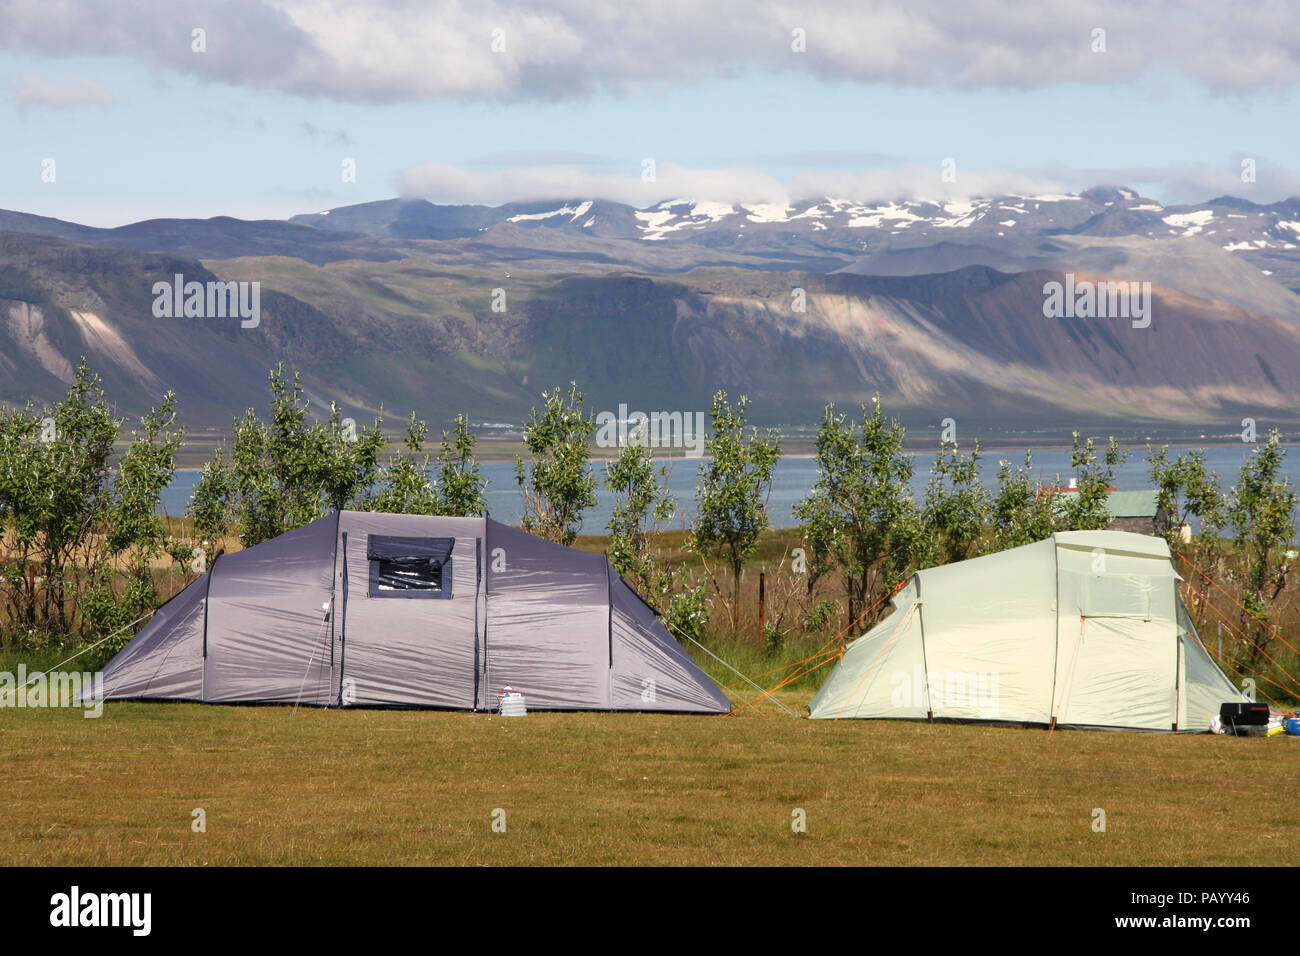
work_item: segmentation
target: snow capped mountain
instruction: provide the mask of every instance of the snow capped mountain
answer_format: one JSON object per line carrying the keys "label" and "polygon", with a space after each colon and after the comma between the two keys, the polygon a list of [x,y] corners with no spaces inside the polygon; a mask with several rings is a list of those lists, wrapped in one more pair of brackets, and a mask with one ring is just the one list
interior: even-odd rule
{"label": "snow capped mountain", "polygon": [[1220,197],[1201,204],[1166,206],[1125,187],[1097,187],[1078,194],[1021,195],[940,200],[902,199],[871,201],[826,197],[781,203],[729,203],[696,198],[674,197],[640,209],[615,202],[584,198],[510,203],[500,206],[440,206],[420,200],[397,200],[364,204],[293,217],[291,222],[329,231],[351,231],[411,240],[473,238],[503,227],[557,230],[610,239],[631,239],[649,243],[697,242],[726,247],[800,235],[824,247],[859,254],[866,248],[909,247],[961,237],[959,241],[1023,238],[1048,235],[1139,236],[1151,239],[1201,237],[1232,253],[1300,250],[1300,199],[1261,206],[1235,197]]}
{"label": "snow capped mountain", "polygon": [[[732,203],[678,197],[639,209],[615,203],[579,199],[498,207],[497,225],[482,224],[475,232],[502,244],[517,242],[516,234],[500,232],[506,225],[625,240],[662,249],[707,246],[711,262],[719,255],[739,264],[745,256],[773,256],[853,270],[865,260],[905,259],[910,251],[927,250],[906,267],[907,274],[982,263],[999,269],[1043,260],[1037,245],[1047,238],[1089,237],[1131,247],[1133,240],[1202,240],[1233,256],[1242,257],[1261,275],[1273,277],[1291,289],[1300,289],[1300,199],[1264,205],[1232,197],[1219,197],[1202,204],[1165,206],[1129,188],[1102,186],[1076,194],[1019,195],[945,200],[905,199],[870,201],[825,197],[781,203]],[[1069,244],[1052,247],[1056,253],[1070,250]],[[428,206],[432,210],[467,208]]]}
{"label": "snow capped mountain", "polygon": [[1093,189],[1079,195],[1012,196],[941,201],[913,200],[863,202],[829,197],[786,205],[734,205],[685,199],[668,200],[635,212],[642,240],[686,239],[709,230],[748,229],[750,235],[769,228],[821,231],[836,229],[871,230],[883,239],[903,238],[941,229],[1004,236],[1013,231],[1047,234],[1065,233],[1142,235],[1148,238],[1212,236],[1226,249],[1296,248],[1300,237],[1300,214],[1296,200],[1260,207],[1234,199],[1213,200],[1199,206],[1164,206],[1127,189]]}

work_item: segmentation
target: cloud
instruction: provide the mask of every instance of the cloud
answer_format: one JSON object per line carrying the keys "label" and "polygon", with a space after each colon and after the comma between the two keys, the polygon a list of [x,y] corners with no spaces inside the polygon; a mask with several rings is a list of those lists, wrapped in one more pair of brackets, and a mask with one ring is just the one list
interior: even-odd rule
{"label": "cloud", "polygon": [[[144,0],[126,5],[82,0],[0,0],[0,47],[53,54],[108,54],[252,88],[268,88],[355,101],[417,100],[442,96],[557,99],[641,87],[665,87],[751,71],[811,74],[824,80],[934,87],[1035,89],[1063,84],[1113,84],[1160,72],[1186,76],[1216,90],[1250,93],[1300,83],[1300,33],[1294,29],[1294,9],[1284,0],[1260,0],[1246,9],[1212,0],[1195,2],[1110,0],[1044,0],[1030,5],[1016,0],[822,0],[815,2],[716,0],[710,4],[655,0],[616,6],[597,0],[365,0],[343,5],[323,0],[233,0],[215,7],[202,0]],[[207,53],[193,54],[189,37],[196,26],[207,30]],[[805,52],[794,52],[796,31],[802,31]],[[1104,53],[1098,51],[1098,30],[1104,31]]]}
{"label": "cloud", "polygon": [[409,168],[398,176],[398,193],[405,198],[424,198],[435,202],[488,204],[541,199],[606,199],[641,207],[666,199],[687,198],[730,203],[788,203],[795,200],[828,197],[861,200],[886,200],[900,198],[948,199],[1011,193],[1036,194],[1062,191],[1066,186],[1062,178],[1027,174],[998,169],[958,171],[956,183],[943,182],[940,167],[907,166],[866,172],[812,171],[784,182],[760,170],[745,166],[705,169],[658,163],[653,182],[643,181],[640,168],[622,175],[594,172],[577,165],[540,165],[488,170],[472,169],[431,161]]}
{"label": "cloud", "polygon": [[1069,179],[997,168],[967,170],[954,166],[955,179],[949,182],[942,178],[940,166],[905,165],[893,168],[852,173],[835,170],[804,172],[791,181],[790,192],[795,198],[833,197],[865,201],[906,198],[915,199],[941,200],[1013,194],[1020,195],[1038,195],[1065,191],[1069,186]]}
{"label": "cloud", "polygon": [[705,196],[716,201],[748,201],[781,202],[789,198],[783,184],[764,172],[743,167],[709,170],[691,169],[671,164],[657,165],[654,182],[643,181],[640,168],[623,175],[598,173],[576,165],[539,165],[498,169],[468,169],[432,160],[402,171],[397,182],[399,194],[406,198],[424,198],[443,203],[495,203],[540,199],[601,198],[639,206],[648,205],[665,198],[679,196]]}
{"label": "cloud", "polygon": [[[251,88],[295,89],[292,69],[311,61],[315,42],[269,0],[228,0],[218,5],[199,0],[139,0],[129,3],[103,3],[93,0],[0,0],[0,48],[55,56],[98,55],[127,57],[143,64]],[[195,52],[195,30],[203,30],[204,52]],[[308,85],[298,84],[299,91],[308,92]]]}
{"label": "cloud", "polygon": [[[1114,168],[1073,168],[1057,165],[1042,169],[1042,174],[1076,186],[1085,186],[1098,183],[1117,183],[1158,195],[1165,204],[1193,204],[1224,195],[1234,196],[1265,204],[1300,195],[1300,173],[1265,157],[1233,153],[1222,164],[1194,163],[1179,163],[1161,166],[1138,166]],[[1253,165],[1253,181],[1242,181],[1243,163],[1249,159]]]}
{"label": "cloud", "polygon": [[398,176],[397,191],[404,198],[421,198],[440,203],[496,204],[513,201],[606,199],[640,207],[676,198],[732,203],[787,203],[826,197],[866,202],[911,199],[942,201],[994,196],[1075,193],[1099,184],[1123,185],[1160,198],[1165,204],[1198,203],[1220,195],[1233,195],[1264,204],[1300,195],[1300,174],[1263,159],[1255,161],[1256,183],[1243,183],[1239,171],[1243,157],[1235,155],[1222,165],[1180,164],[1160,167],[1080,168],[1059,165],[1022,171],[996,167],[977,169],[956,168],[955,181],[945,182],[940,166],[903,165],[859,171],[813,168],[784,181],[758,169],[742,165],[709,170],[660,163],[653,182],[643,182],[639,168],[620,174],[601,173],[573,164],[531,165],[500,169],[483,169],[430,161],[408,168]]}
{"label": "cloud", "polygon": [[93,106],[108,109],[112,104],[112,97],[104,87],[94,80],[78,76],[69,77],[61,83],[48,81],[38,76],[27,75],[16,85],[15,98],[19,109],[24,111],[34,106],[62,110]]}

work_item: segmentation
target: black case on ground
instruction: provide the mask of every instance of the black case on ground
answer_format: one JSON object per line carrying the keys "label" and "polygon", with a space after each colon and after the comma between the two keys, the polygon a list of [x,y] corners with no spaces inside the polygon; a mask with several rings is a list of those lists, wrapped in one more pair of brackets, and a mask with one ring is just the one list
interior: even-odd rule
{"label": "black case on ground", "polygon": [[1264,726],[1268,724],[1270,712],[1267,704],[1254,702],[1230,702],[1221,704],[1220,715],[1225,727],[1253,727]]}

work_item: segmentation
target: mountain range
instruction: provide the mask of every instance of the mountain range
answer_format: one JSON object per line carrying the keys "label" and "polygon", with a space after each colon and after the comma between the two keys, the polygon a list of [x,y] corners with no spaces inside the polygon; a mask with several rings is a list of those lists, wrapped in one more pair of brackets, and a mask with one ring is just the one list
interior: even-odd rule
{"label": "mountain range", "polygon": [[[414,411],[440,425],[464,411],[477,421],[519,422],[546,388],[577,380],[595,409],[703,410],[716,389],[751,396],[755,421],[811,424],[825,403],[858,404],[877,392],[904,421],[933,424],[951,416],[991,435],[1120,426],[1140,431],[1239,430],[1241,417],[1284,424],[1300,420],[1300,198],[1267,205],[1225,196],[1196,205],[1165,206],[1124,187],[1097,187],[1076,195],[1005,196],[956,201],[861,202],[824,197],[786,204],[739,204],[674,198],[643,209],[592,198],[453,207],[402,198],[352,205],[280,220],[150,220],[107,230],[19,212],[0,211],[0,401],[46,401],[61,396],[80,356],[87,356],[124,414],[139,413],[172,387],[188,424],[221,429],[248,406],[264,404],[266,371],[278,360],[299,371],[313,403],[395,421]],[[260,317],[252,328],[231,317],[156,317],[154,284],[260,282]],[[1045,288],[1066,283],[1149,283],[1151,323],[1143,328],[1125,318],[1047,316]]]}

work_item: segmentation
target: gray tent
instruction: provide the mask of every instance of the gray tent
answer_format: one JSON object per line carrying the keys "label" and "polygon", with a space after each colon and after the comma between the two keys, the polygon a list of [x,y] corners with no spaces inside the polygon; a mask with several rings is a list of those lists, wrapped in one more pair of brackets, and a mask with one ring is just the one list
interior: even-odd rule
{"label": "gray tent", "polygon": [[104,670],[104,699],[163,699],[226,703],[299,703],[323,706],[414,706],[474,710],[494,709],[502,686],[523,692],[529,709],[727,712],[731,704],[602,556],[553,544],[490,519],[383,514],[342,511],[243,551],[220,556],[206,573],[166,604]]}

